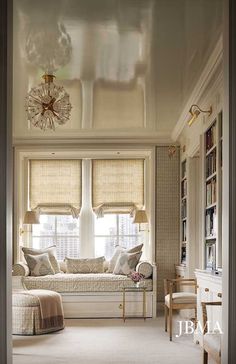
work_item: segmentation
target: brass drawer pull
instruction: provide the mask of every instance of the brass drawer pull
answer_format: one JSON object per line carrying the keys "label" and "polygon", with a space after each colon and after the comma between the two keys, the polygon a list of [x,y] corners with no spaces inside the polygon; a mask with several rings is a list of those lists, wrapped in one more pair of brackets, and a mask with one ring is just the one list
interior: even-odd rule
{"label": "brass drawer pull", "polygon": [[222,298],[222,293],[219,293],[216,295],[220,298]]}
{"label": "brass drawer pull", "polygon": [[119,309],[123,309],[123,304],[119,304]]}
{"label": "brass drawer pull", "polygon": [[205,292],[209,292],[209,288],[205,288]]}

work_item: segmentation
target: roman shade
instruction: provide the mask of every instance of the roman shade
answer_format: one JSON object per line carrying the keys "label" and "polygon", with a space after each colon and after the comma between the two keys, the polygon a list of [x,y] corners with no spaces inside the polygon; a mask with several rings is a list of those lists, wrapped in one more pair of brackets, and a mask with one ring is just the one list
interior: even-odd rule
{"label": "roman shade", "polygon": [[98,217],[102,217],[106,213],[129,213],[132,215],[137,208],[143,207],[144,203],[144,159],[125,159],[113,160],[92,160],[92,203],[94,211]]}
{"label": "roman shade", "polygon": [[77,159],[75,160],[30,160],[29,165],[29,180],[30,186],[29,197],[31,210],[37,210],[41,214],[71,214],[74,218],[78,218],[81,207],[81,171],[82,161]]}

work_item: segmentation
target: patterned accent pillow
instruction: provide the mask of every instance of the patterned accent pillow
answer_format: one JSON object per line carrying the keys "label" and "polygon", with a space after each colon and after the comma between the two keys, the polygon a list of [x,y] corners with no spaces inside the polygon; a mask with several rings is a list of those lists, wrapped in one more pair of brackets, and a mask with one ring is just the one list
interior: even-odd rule
{"label": "patterned accent pillow", "polygon": [[23,247],[21,248],[24,254],[37,255],[43,254],[47,253],[51,264],[55,273],[60,273],[60,268],[59,264],[57,260],[56,253],[56,245],[54,245],[43,249],[39,249],[29,248]]}
{"label": "patterned accent pillow", "polygon": [[115,267],[118,259],[121,252],[133,253],[140,252],[142,250],[143,246],[143,244],[140,244],[128,250],[118,245],[115,247],[115,251],[109,263],[108,271],[109,273],[113,273]]}
{"label": "patterned accent pillow", "polygon": [[25,254],[25,258],[27,263],[30,270],[30,275],[33,276],[37,276],[54,275],[55,273],[49,259],[49,257],[47,253],[43,254],[35,255]]}
{"label": "patterned accent pillow", "polygon": [[78,259],[74,259],[66,257],[65,259],[66,265],[66,272],[69,273],[103,273],[104,271],[104,265],[105,257],[103,256],[101,257],[96,258]]}
{"label": "patterned accent pillow", "polygon": [[143,252],[133,253],[121,252],[115,266],[113,273],[116,274],[127,275],[133,272],[135,269],[141,257],[142,253]]}

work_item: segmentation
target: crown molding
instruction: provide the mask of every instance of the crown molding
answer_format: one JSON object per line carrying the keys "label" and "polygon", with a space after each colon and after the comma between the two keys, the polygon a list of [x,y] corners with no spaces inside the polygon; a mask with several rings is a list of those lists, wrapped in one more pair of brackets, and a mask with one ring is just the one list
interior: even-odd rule
{"label": "crown molding", "polygon": [[130,144],[134,145],[137,144],[164,145],[168,145],[173,144],[170,134],[164,133],[159,133],[161,134],[129,136],[131,135],[104,136],[98,135],[97,136],[91,135],[80,135],[72,137],[48,137],[50,136],[38,137],[34,136],[22,138],[13,138],[13,146],[36,145],[78,145],[98,145],[105,144],[103,145],[116,144]]}
{"label": "crown molding", "polygon": [[183,110],[171,135],[172,141],[177,141],[185,126],[189,117],[189,109],[192,104],[198,103],[200,99],[206,90],[210,82],[222,61],[223,57],[223,37],[221,36],[218,41],[207,63],[202,72],[200,77],[183,109]]}

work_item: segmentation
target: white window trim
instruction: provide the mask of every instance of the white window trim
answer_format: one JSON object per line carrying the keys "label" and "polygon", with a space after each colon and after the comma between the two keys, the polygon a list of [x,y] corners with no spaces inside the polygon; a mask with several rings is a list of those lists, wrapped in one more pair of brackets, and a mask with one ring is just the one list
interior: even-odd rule
{"label": "white window trim", "polygon": [[[145,158],[145,206],[149,219],[149,232],[143,232],[144,250],[142,258],[155,264],[155,147],[141,146],[137,147],[133,146],[118,145],[114,146],[96,146],[90,147],[81,146],[79,151],[77,147],[65,146],[43,147],[22,147],[20,146],[15,148],[15,184],[14,189],[15,193],[14,204],[14,237],[14,262],[22,260],[20,253],[20,246],[25,245],[29,245],[31,233],[20,235],[20,230],[23,226],[23,221],[24,213],[28,208],[27,204],[28,198],[27,194],[28,188],[28,160],[41,158],[50,159],[72,159],[117,158]],[[94,233],[94,227],[91,223],[91,218],[92,214],[86,214],[85,210],[83,218],[83,223],[84,227],[80,231],[80,242],[84,238],[86,243],[81,246],[81,257],[95,256],[95,247],[93,243]]]}

